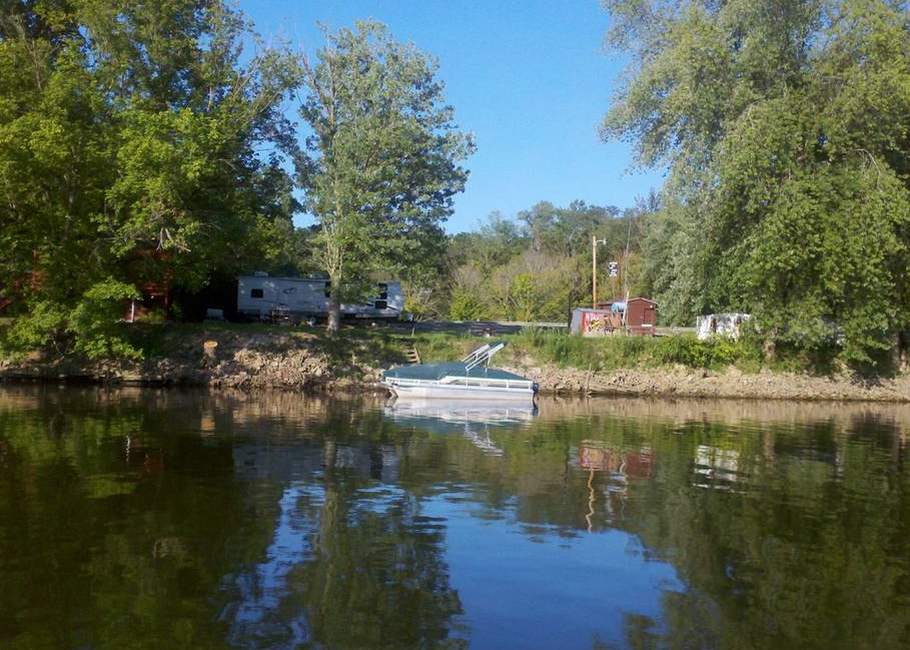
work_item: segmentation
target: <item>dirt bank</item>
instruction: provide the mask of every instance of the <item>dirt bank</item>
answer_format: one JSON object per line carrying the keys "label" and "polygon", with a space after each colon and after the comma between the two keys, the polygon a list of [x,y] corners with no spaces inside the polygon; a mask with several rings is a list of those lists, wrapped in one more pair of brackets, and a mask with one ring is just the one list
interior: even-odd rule
{"label": "dirt bank", "polygon": [[[375,339],[353,339],[330,343],[313,335],[297,332],[246,333],[201,331],[191,334],[181,333],[165,343],[166,355],[154,356],[142,362],[87,362],[69,358],[43,358],[36,356],[16,363],[0,361],[0,381],[31,380],[56,381],[79,380],[117,384],[199,385],[219,388],[309,390],[383,390],[378,384],[382,368],[404,362],[401,351],[391,346],[384,347]],[[733,368],[720,372],[685,368],[633,369],[599,372],[542,365],[529,361],[508,369],[536,380],[542,393],[569,395],[623,395],[821,400],[910,401],[910,376],[870,381],[848,376],[824,377],[766,371],[756,374],[744,374]]]}
{"label": "dirt bank", "polygon": [[626,369],[607,372],[594,372],[545,366],[541,367],[515,367],[511,369],[535,380],[543,393],[575,395],[610,395],[669,396],[707,398],[793,399],[798,400],[850,400],[896,402],[910,402],[910,376],[905,375],[894,379],[879,379],[872,381],[850,376],[824,377],[803,374],[763,371],[756,374],[745,374],[733,367],[721,372],[678,367],[651,369]]}
{"label": "dirt bank", "polygon": [[141,362],[121,361],[92,362],[70,358],[42,358],[34,356],[18,363],[0,361],[0,380],[50,380],[91,381],[111,384],[170,385],[196,385],[221,388],[258,389],[270,388],[302,390],[313,389],[335,389],[376,384],[381,372],[375,358],[363,353],[356,345],[349,346],[341,353],[314,337],[298,333],[267,333],[200,332],[192,335],[181,334],[178,340],[166,341],[167,356],[153,356]]}

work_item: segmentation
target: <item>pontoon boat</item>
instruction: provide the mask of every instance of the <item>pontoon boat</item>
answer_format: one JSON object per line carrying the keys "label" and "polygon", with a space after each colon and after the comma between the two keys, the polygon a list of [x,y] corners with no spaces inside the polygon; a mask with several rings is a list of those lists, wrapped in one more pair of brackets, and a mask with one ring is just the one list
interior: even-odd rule
{"label": "pontoon boat", "polygon": [[459,362],[414,365],[391,368],[383,373],[383,382],[397,397],[498,400],[532,400],[537,391],[537,385],[532,381],[513,373],[489,367],[489,360],[505,346],[505,342],[494,342],[480,347]]}

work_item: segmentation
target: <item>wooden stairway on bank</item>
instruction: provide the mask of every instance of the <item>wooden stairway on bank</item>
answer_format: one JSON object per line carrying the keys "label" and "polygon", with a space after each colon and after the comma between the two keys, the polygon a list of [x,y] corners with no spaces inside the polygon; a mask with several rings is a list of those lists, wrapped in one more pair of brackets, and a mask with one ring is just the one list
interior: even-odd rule
{"label": "wooden stairway on bank", "polygon": [[420,364],[421,362],[419,354],[415,344],[412,342],[409,348],[405,353],[406,359],[409,364]]}

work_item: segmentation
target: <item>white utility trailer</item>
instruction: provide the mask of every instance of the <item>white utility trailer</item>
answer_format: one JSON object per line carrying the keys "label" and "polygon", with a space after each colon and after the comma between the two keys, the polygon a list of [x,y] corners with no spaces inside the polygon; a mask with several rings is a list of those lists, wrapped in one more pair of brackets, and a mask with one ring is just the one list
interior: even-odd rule
{"label": "white utility trailer", "polygon": [[[328,315],[330,285],[327,279],[317,278],[273,277],[263,273],[238,277],[237,288],[237,313],[250,318],[267,320],[279,314],[297,318],[317,317],[322,319]],[[363,303],[341,303],[341,316],[369,319],[396,319],[401,317],[404,309],[404,298],[400,281],[378,282],[375,295]]]}

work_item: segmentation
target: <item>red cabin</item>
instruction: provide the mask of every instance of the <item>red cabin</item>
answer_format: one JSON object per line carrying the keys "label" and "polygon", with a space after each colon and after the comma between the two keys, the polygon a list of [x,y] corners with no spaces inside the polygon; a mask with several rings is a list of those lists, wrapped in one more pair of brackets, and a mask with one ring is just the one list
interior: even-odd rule
{"label": "red cabin", "polygon": [[619,298],[598,304],[598,308],[615,312],[621,314],[625,311],[625,324],[629,333],[635,335],[652,336],[656,334],[657,309],[657,303],[650,299],[642,297],[635,297],[625,301]]}

